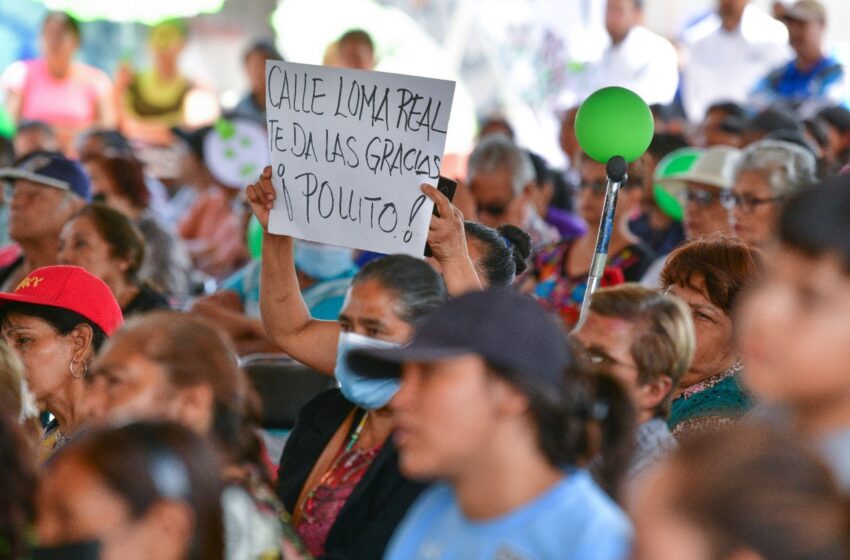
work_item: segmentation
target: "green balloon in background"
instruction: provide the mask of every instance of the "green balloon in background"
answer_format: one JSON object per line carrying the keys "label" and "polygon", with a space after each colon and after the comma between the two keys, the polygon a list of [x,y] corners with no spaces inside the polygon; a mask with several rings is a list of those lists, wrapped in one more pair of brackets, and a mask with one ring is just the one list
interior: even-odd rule
{"label": "green balloon in background", "polygon": [[654,121],[650,109],[640,96],[625,88],[619,87],[608,87],[596,91],[583,102],[576,115],[575,130],[578,141],[585,153],[593,159],[601,163],[606,163],[614,156],[621,156],[628,162],[632,162],[639,158],[647,149],[652,139],[654,131]]}
{"label": "green balloon in background", "polygon": [[0,135],[10,139],[14,136],[16,129],[14,121],[2,105],[0,105]]}
{"label": "green balloon in background", "polygon": [[252,215],[249,221],[247,232],[247,244],[251,257],[255,259],[260,259],[262,254],[263,229],[259,221],[255,215]]}
{"label": "green balloon in background", "polygon": [[[672,177],[685,173],[690,170],[703,151],[695,148],[680,148],[668,154],[657,165],[655,173],[655,180]],[[677,221],[682,221],[684,210],[679,199],[668,191],[659,183],[654,183],[653,192],[656,202],[663,212]]]}

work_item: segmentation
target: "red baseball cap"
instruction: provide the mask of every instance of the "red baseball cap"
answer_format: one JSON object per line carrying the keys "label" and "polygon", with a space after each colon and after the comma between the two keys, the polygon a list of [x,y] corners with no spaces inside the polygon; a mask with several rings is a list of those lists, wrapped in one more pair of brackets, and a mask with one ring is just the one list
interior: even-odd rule
{"label": "red baseball cap", "polygon": [[12,293],[0,293],[0,306],[5,302],[19,302],[56,307],[76,312],[101,328],[107,336],[111,336],[123,322],[123,316],[120,307],[108,286],[100,279],[80,267],[63,265],[42,267],[34,270],[21,281]]}

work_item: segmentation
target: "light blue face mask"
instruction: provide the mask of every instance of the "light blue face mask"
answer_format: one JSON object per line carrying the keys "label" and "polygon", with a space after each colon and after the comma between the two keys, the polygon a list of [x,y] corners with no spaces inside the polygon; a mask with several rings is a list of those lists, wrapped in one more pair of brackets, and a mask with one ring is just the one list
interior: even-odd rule
{"label": "light blue face mask", "polygon": [[372,379],[361,376],[352,371],[346,364],[346,359],[351,350],[366,349],[399,348],[400,344],[383,341],[349,332],[341,332],[339,336],[337,359],[334,374],[340,386],[341,391],[345,398],[360,407],[369,410],[375,410],[386,406],[399,389],[400,385],[400,379]]}
{"label": "light blue face mask", "polygon": [[353,267],[353,257],[350,249],[319,244],[299,240],[296,244],[294,257],[296,268],[308,276],[316,280],[326,280],[338,277]]}

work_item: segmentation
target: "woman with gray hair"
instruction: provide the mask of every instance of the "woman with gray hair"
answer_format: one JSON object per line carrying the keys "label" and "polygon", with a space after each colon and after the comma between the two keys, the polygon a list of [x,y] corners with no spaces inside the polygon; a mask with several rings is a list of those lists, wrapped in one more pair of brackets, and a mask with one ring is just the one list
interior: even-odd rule
{"label": "woman with gray hair", "polygon": [[798,145],[776,140],[764,140],[750,145],[743,153],[732,189],[723,195],[722,201],[730,213],[730,221],[736,235],[750,246],[762,247],[772,239],[782,201],[792,193],[810,184],[815,178],[816,163],[813,154]]}

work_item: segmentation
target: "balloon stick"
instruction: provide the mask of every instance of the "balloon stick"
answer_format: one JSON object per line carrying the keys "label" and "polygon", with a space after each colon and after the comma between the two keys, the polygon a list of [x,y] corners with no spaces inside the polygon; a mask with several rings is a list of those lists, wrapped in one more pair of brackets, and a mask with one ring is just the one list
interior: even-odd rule
{"label": "balloon stick", "polygon": [[599,229],[597,235],[596,246],[581,307],[579,319],[573,329],[574,333],[579,331],[585,322],[589,308],[592,295],[599,286],[607,264],[608,250],[610,239],[614,224],[614,220],[618,195],[621,188],[627,181],[627,162],[622,156],[613,156],[606,164],[607,182],[605,199]]}

